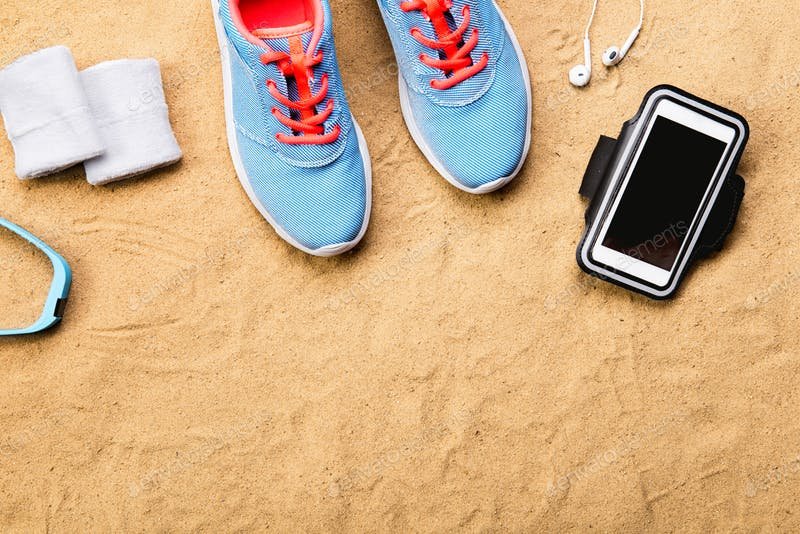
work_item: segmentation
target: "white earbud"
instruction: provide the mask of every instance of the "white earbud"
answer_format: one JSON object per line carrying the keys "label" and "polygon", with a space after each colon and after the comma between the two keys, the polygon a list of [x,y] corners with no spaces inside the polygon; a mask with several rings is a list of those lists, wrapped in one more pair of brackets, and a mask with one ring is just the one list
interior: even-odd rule
{"label": "white earbud", "polygon": [[623,59],[620,48],[612,45],[603,53],[602,60],[603,64],[608,67],[616,65]]}
{"label": "white earbud", "polygon": [[584,64],[577,65],[570,70],[569,79],[571,84],[576,87],[585,87],[589,82],[591,78],[591,74],[592,70],[591,65],[591,45],[588,37],[584,39]]}
{"label": "white earbud", "polygon": [[[592,11],[585,33],[584,40],[584,53],[585,55],[584,64],[575,66],[570,70],[569,79],[573,86],[578,87],[582,87],[587,86],[591,78],[592,69],[591,64],[591,47],[589,34],[596,12],[599,0],[594,0]],[[602,58],[603,64],[609,67],[619,64],[625,57],[630,50],[640,33],[643,26],[644,14],[644,0],[640,0],[640,18],[638,26],[634,29],[626,41],[621,48],[614,46],[609,47],[603,54]]]}
{"label": "white earbud", "polygon": [[599,0],[594,0],[592,11],[584,33],[584,63],[577,65],[570,70],[569,77],[570,83],[574,86],[579,88],[584,87],[589,84],[591,77],[592,70],[591,51],[591,43],[589,34],[596,12]]}
{"label": "white earbud", "polygon": [[[603,63],[608,67],[617,65],[624,59],[638,37],[642,27],[642,20],[640,20],[640,24],[632,32],[624,44],[621,49],[615,46],[609,47],[604,53],[602,59]],[[643,0],[642,1],[642,18],[643,20]]]}
{"label": "white earbud", "polygon": [[579,88],[584,87],[588,84],[591,78],[591,72],[586,65],[580,64],[572,68],[569,73],[569,77],[570,83],[574,86]]}

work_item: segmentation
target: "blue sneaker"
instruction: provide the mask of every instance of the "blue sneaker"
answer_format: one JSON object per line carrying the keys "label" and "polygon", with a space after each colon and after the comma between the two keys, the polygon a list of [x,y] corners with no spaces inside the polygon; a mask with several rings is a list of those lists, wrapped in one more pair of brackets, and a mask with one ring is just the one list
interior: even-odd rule
{"label": "blue sneaker", "polygon": [[371,166],[366,142],[350,111],[343,88],[334,47],[330,6],[327,0],[212,0],[222,60],[229,145],[237,174],[250,199],[283,239],[304,252],[318,256],[333,256],[350,250],[361,240],[367,229],[371,208]]}
{"label": "blue sneaker", "polygon": [[477,194],[492,192],[508,184],[520,171],[530,149],[532,108],[530,77],[522,50],[509,24],[493,0],[377,0],[398,60],[401,106],[406,123],[416,143],[437,171],[458,189]]}

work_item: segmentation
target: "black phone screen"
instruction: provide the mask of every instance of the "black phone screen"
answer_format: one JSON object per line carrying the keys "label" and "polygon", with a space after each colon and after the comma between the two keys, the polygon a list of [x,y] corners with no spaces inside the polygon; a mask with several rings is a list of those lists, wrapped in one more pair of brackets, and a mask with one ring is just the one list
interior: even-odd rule
{"label": "black phone screen", "polygon": [[672,270],[694,219],[702,204],[704,198],[727,147],[726,143],[664,117],[658,115],[646,141],[603,242],[603,246],[665,270]]}

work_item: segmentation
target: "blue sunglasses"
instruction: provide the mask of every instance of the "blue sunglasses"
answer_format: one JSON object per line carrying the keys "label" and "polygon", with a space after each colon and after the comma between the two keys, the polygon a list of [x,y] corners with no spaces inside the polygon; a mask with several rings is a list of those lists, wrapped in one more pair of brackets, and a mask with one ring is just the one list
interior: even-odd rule
{"label": "blue sunglasses", "polygon": [[39,319],[32,325],[26,328],[6,330],[0,330],[0,336],[11,336],[37,333],[48,329],[60,322],[63,316],[69,293],[72,279],[71,270],[67,262],[57,253],[45,243],[24,229],[0,217],[0,226],[12,231],[32,244],[46,254],[52,263],[54,270],[54,276],[44,309]]}

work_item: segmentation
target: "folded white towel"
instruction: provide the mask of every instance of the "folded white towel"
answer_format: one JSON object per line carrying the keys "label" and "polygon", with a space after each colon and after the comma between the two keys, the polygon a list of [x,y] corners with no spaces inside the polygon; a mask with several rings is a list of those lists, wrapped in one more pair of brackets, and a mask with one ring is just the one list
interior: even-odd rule
{"label": "folded white towel", "polygon": [[0,72],[0,106],[7,132],[15,151],[17,176],[22,179],[29,179],[53,173],[101,154],[104,149],[104,144],[99,136],[71,53],[66,47],[59,46],[41,50],[19,59]]}
{"label": "folded white towel", "polygon": [[135,176],[180,161],[182,154],[170,125],[159,65],[155,59],[111,61],[99,64],[81,72],[81,77],[94,117],[107,148],[103,155],[85,162],[87,180],[94,185],[101,185]]}

